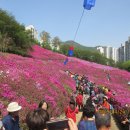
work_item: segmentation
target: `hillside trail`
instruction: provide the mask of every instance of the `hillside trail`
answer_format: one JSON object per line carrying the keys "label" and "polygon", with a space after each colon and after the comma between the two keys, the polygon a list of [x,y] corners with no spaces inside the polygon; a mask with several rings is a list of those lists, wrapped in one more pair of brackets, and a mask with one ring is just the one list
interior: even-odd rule
{"label": "hillside trail", "polygon": [[[120,130],[117,125],[112,115],[111,118],[111,129],[109,130]],[[79,122],[82,115],[82,112],[79,112],[76,116],[77,123],[76,121],[77,125],[78,123]]]}

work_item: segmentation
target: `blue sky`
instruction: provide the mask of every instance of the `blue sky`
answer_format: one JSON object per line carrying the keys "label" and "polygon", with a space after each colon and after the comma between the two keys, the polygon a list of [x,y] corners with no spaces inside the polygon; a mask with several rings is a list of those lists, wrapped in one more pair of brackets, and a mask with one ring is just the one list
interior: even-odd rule
{"label": "blue sky", "polygon": [[[69,40],[73,40],[76,29],[83,10],[83,0],[0,0],[0,8],[1,8],[10,12],[11,14],[15,16],[16,20],[25,25],[26,26],[32,24],[33,24],[38,31],[39,33],[43,31],[44,30],[50,33],[51,37],[58,36],[63,41]],[[118,47],[127,40],[130,35],[130,0],[97,0],[96,3],[95,7],[90,10],[91,11],[85,10],[85,11],[76,39],[76,41],[83,45],[88,46],[95,46],[100,45]]]}

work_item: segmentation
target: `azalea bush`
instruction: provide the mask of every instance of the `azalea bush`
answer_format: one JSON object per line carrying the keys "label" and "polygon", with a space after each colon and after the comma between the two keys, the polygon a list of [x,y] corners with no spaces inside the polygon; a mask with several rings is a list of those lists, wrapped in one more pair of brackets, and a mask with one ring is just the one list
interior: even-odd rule
{"label": "azalea bush", "polygon": [[[4,112],[6,108],[8,103],[11,101],[15,101],[19,102],[23,109],[21,114],[23,115],[22,118],[24,119],[25,116],[29,110],[37,108],[39,102],[44,99],[45,100],[49,103],[49,113],[53,116],[58,116],[62,114],[64,109],[63,109],[68,103],[71,92],[75,90],[74,81],[71,79],[62,71],[57,72],[58,68],[58,66],[54,67],[50,64],[45,64],[42,60],[30,58],[24,58],[20,56],[14,55],[10,55],[1,53],[0,56],[0,64],[1,62],[0,69],[0,89],[1,103],[0,107],[3,108],[1,112]],[[66,91],[69,89],[65,86],[68,86],[70,90]]]}
{"label": "azalea bush", "polygon": [[[93,62],[89,62],[72,57],[67,58],[69,59],[68,63],[64,66],[64,61],[66,58],[66,56],[47,50],[35,45],[32,51],[28,52],[31,58],[28,58],[12,54],[0,53],[0,93],[1,99],[0,104],[0,108],[2,111],[3,115],[7,114],[6,109],[9,102],[13,101],[17,101],[22,107],[21,115],[21,119],[24,121],[26,115],[28,111],[37,108],[40,101],[44,99],[48,102],[49,106],[49,111],[50,115],[56,117],[60,115],[64,112],[64,108],[68,105],[70,96],[72,91],[75,91],[76,84],[74,80],[65,73],[65,70],[69,70],[74,73],[78,73],[80,75],[84,75],[88,77],[90,81],[94,82],[98,85],[102,85],[107,87],[111,89],[115,94],[114,98],[116,102],[115,104],[122,107],[126,104],[130,104],[130,86],[128,86],[128,81],[130,81],[130,73],[119,69],[94,63]],[[109,82],[107,78],[107,73],[109,73],[111,79]]]}

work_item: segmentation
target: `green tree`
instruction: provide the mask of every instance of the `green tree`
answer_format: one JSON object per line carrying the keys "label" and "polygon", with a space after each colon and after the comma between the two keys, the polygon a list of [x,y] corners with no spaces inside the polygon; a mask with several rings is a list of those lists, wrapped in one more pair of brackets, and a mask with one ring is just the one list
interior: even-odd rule
{"label": "green tree", "polygon": [[1,37],[2,39],[6,39],[7,40],[2,40],[0,43],[3,49],[3,45],[7,45],[6,46],[6,47],[4,46],[4,51],[5,51],[18,54],[26,56],[28,52],[28,49],[31,49],[32,43],[32,41],[30,37],[26,31],[25,30],[25,26],[24,26],[20,24],[15,20],[14,16],[10,15],[9,13],[5,11],[0,9],[0,29]]}
{"label": "green tree", "polygon": [[115,61],[112,59],[107,59],[109,67],[110,66],[111,66],[115,67],[116,65]]}
{"label": "green tree", "polygon": [[50,39],[51,37],[49,33],[45,31],[43,31],[42,33],[41,31],[40,37],[43,42],[43,43],[47,43],[50,44]]}
{"label": "green tree", "polygon": [[74,48],[74,57],[81,58],[81,52],[79,48]]}
{"label": "green tree", "polygon": [[52,50],[50,44],[46,43],[42,43],[42,47],[49,50]]}
{"label": "green tree", "polygon": [[0,32],[0,51],[3,52],[7,52],[8,49],[9,51],[12,47],[13,42],[12,38],[8,37],[7,34],[3,34],[3,36]]}
{"label": "green tree", "polygon": [[122,66],[123,62],[118,62],[120,61],[116,62],[116,67],[122,69],[123,69]]}
{"label": "green tree", "polygon": [[96,51],[84,50],[77,48],[75,48],[74,52],[74,56],[88,61],[95,62],[101,64],[107,64],[107,60],[103,55]]}
{"label": "green tree", "polygon": [[91,58],[92,61],[100,64],[104,64],[104,66],[107,62],[107,60],[103,55],[96,51],[95,52],[93,51],[89,53],[91,53],[92,60]]}
{"label": "green tree", "polygon": [[57,37],[54,37],[52,41],[52,45],[54,46],[54,49],[57,49],[57,47],[60,47],[61,41],[59,38],[60,37],[55,36]]}
{"label": "green tree", "polygon": [[65,44],[62,44],[60,47],[60,52],[65,55],[68,55],[69,45]]}
{"label": "green tree", "polygon": [[51,50],[50,42],[50,38],[51,38],[49,33],[45,31],[43,31],[40,35],[40,37],[42,41],[42,42],[41,46],[46,49]]}
{"label": "green tree", "polygon": [[32,31],[30,30],[26,30],[26,32],[28,36],[29,37],[31,42],[37,44],[38,44],[38,40],[33,37],[35,36],[32,36]]}
{"label": "green tree", "polygon": [[127,61],[123,63],[122,64],[122,68],[130,72],[130,60]]}

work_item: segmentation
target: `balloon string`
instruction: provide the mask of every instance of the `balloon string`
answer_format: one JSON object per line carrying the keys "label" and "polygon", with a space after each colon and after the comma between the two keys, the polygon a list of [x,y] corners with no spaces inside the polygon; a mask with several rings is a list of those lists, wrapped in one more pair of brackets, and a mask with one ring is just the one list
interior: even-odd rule
{"label": "balloon string", "polygon": [[84,14],[84,10],[86,9],[83,9],[83,11],[78,24],[74,37],[73,41],[75,41],[79,28]]}

